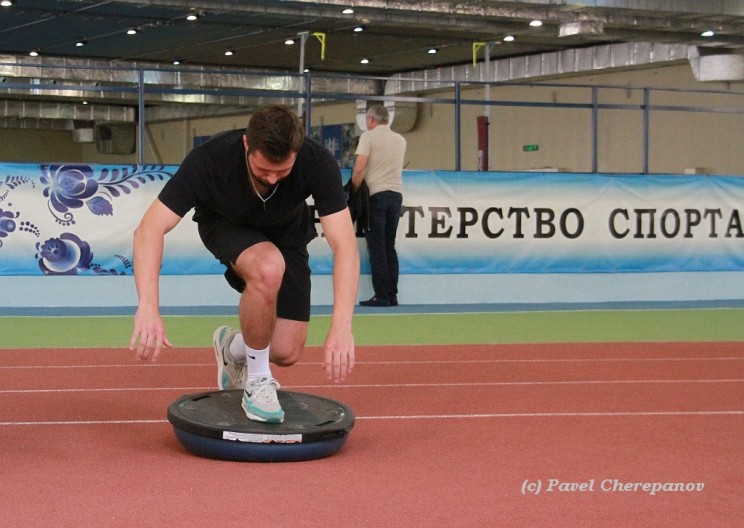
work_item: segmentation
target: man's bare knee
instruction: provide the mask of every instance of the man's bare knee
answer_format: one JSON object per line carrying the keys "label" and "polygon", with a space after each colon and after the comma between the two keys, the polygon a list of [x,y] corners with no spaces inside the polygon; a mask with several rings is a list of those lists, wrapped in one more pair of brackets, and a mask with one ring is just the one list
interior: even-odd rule
{"label": "man's bare knee", "polygon": [[299,359],[302,352],[302,348],[297,348],[289,350],[283,350],[275,351],[272,347],[271,352],[271,361],[278,366],[287,367],[294,365]]}
{"label": "man's bare knee", "polygon": [[255,287],[265,287],[269,289],[276,290],[280,287],[285,271],[285,262],[281,253],[273,244],[267,243],[261,243],[248,249],[243,252],[234,265],[237,273],[248,283]]}
{"label": "man's bare knee", "polygon": [[256,284],[263,284],[273,289],[278,289],[281,285],[285,270],[284,259],[262,262],[255,266],[248,272],[249,276],[249,283]]}

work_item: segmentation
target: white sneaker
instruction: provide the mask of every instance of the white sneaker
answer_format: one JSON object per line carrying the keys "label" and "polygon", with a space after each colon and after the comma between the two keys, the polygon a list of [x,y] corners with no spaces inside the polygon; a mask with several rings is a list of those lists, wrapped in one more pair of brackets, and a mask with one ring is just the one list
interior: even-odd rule
{"label": "white sneaker", "polygon": [[229,346],[232,339],[241,332],[239,332],[227,326],[221,326],[216,329],[213,335],[213,345],[217,367],[217,384],[220,390],[243,389],[245,381],[246,362],[239,363],[235,361],[229,350]]}
{"label": "white sneaker", "polygon": [[262,422],[278,423],[282,423],[284,419],[284,412],[281,407],[278,400],[277,390],[280,386],[278,382],[271,377],[265,376],[250,382],[246,382],[242,400],[242,407],[249,419]]}

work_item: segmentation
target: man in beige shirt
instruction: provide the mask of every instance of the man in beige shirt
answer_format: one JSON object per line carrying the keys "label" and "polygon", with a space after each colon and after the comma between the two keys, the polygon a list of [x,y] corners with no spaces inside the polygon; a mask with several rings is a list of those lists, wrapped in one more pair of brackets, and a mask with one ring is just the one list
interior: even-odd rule
{"label": "man in beige shirt", "polygon": [[356,151],[356,158],[352,176],[352,187],[357,190],[364,179],[369,189],[369,224],[365,234],[370,261],[374,296],[359,305],[379,307],[397,306],[399,265],[395,244],[397,229],[402,207],[402,173],[406,148],[406,142],[403,136],[391,130],[388,124],[389,116],[387,109],[382,105],[373,105],[367,110],[366,117],[367,130],[361,134]]}

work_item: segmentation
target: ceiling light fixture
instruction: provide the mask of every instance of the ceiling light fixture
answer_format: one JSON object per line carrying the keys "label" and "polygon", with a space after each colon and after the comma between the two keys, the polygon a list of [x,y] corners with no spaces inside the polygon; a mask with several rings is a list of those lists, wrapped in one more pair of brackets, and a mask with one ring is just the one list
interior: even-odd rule
{"label": "ceiling light fixture", "polygon": [[82,47],[86,45],[87,44],[87,40],[80,40],[76,42],[75,46],[78,47]]}
{"label": "ceiling light fixture", "polygon": [[342,12],[342,14],[353,14],[354,12],[355,11],[351,8],[345,8]]}
{"label": "ceiling light fixture", "polygon": [[4,0],[0,1],[0,6],[5,7],[9,7],[13,6],[13,1],[11,0]]}
{"label": "ceiling light fixture", "polygon": [[38,51],[34,50],[30,51],[29,55],[33,57],[37,57],[39,55]]}
{"label": "ceiling light fixture", "polygon": [[711,30],[706,30],[700,34],[700,36],[705,37],[711,37],[715,35],[715,32]]}
{"label": "ceiling light fixture", "polygon": [[131,28],[126,31],[127,35],[134,35],[138,33],[138,30],[135,28]]}
{"label": "ceiling light fixture", "polygon": [[431,48],[426,52],[429,54],[434,54],[438,53],[438,48]]}
{"label": "ceiling light fixture", "polygon": [[368,58],[362,58],[360,62],[362,64],[368,64],[370,61],[370,59]]}
{"label": "ceiling light fixture", "polygon": [[231,56],[235,53],[231,50],[226,50],[228,51],[225,51],[224,55],[227,56]]}
{"label": "ceiling light fixture", "polygon": [[358,33],[359,32],[363,32],[365,29],[365,27],[363,26],[358,26],[354,28],[353,31]]}
{"label": "ceiling light fixture", "polygon": [[528,24],[532,27],[539,27],[543,25],[543,22],[540,20],[533,20]]}
{"label": "ceiling light fixture", "polygon": [[515,37],[511,35],[508,35],[503,38],[503,41],[507,42],[511,42],[515,40]]}
{"label": "ceiling light fixture", "polygon": [[186,16],[186,20],[189,21],[196,21],[199,17],[199,15],[197,14],[190,14]]}
{"label": "ceiling light fixture", "polygon": [[295,43],[296,42],[292,39],[288,39],[284,41],[285,45],[294,45]]}
{"label": "ceiling light fixture", "polygon": [[183,62],[179,59],[174,59],[176,60],[173,60],[172,64],[175,65],[181,65],[182,63]]}

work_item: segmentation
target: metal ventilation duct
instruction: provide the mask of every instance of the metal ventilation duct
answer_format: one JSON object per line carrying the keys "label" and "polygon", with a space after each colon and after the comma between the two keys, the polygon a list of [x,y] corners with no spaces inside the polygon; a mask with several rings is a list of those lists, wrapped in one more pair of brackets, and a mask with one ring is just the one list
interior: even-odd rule
{"label": "metal ventilation duct", "polygon": [[[10,55],[0,55],[0,95],[5,94],[10,99],[0,104],[4,117],[95,120],[100,121],[135,121],[134,108],[138,103],[138,87],[141,81],[144,88],[148,121],[189,118],[243,112],[269,101],[292,104],[297,101],[290,96],[304,92],[304,77],[294,74],[271,71],[239,71],[226,69],[192,67],[186,70],[160,69],[156,66],[139,64],[135,62],[114,64],[106,61],[45,57],[31,63],[26,59]],[[312,89],[314,94],[353,94],[362,96],[381,95],[383,86],[382,80],[357,78],[345,76],[312,77]],[[28,103],[29,96],[56,99],[58,103]],[[97,103],[86,108],[79,104],[84,99]],[[0,126],[12,122],[4,119]],[[126,112],[123,119],[119,112]]]}
{"label": "metal ventilation duct", "polygon": [[744,55],[736,53],[737,54],[704,54],[690,58],[690,63],[694,77],[697,81],[704,82],[737,82],[744,81]]}
{"label": "metal ventilation duct", "polygon": [[[697,54],[696,47],[682,44],[664,44],[643,42],[611,44],[495,60],[490,62],[488,79],[481,75],[481,71],[470,64],[401,74],[395,76],[386,83],[385,94],[396,94],[443,88],[448,83],[459,81],[507,82],[549,77],[591,73],[616,68],[629,68],[679,61],[684,61]],[[480,63],[479,68],[484,68],[484,63]]]}
{"label": "metal ventilation duct", "polygon": [[63,103],[6,100],[0,102],[0,113],[5,117],[13,117],[19,119],[55,119],[83,121],[135,122],[135,108],[120,106],[86,105]]}

